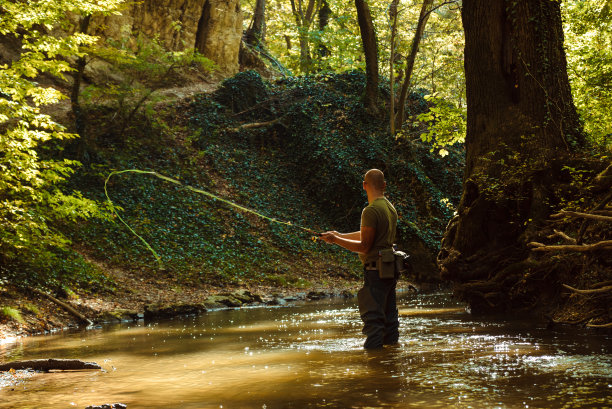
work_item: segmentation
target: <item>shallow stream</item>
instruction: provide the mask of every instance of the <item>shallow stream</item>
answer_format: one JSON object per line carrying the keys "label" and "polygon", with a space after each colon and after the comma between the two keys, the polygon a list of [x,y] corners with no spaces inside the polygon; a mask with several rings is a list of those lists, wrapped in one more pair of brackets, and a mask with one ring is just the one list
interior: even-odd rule
{"label": "shallow stream", "polygon": [[286,307],[247,308],[212,312],[199,316],[154,323],[132,323],[67,334],[26,338],[0,347],[0,362],[21,359],[50,358],[76,358],[99,363],[104,371],[42,373],[24,377],[16,384],[0,386],[0,408],[83,408],[92,404],[123,402],[129,409],[144,408],[443,408],[449,407],[476,408],[612,407],[612,337],[585,330],[550,330],[521,317],[508,321],[474,318],[461,305],[450,300],[450,294],[402,294],[400,298],[400,345],[373,352],[364,351],[356,300],[329,300]]}

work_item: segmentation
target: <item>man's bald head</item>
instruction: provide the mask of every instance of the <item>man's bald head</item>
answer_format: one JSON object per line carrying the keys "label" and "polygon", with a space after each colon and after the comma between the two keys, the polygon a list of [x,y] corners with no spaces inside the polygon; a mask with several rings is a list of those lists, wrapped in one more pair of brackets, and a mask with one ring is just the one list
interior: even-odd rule
{"label": "man's bald head", "polygon": [[371,169],[365,173],[364,181],[378,191],[383,192],[385,189],[386,185],[383,172],[377,169]]}

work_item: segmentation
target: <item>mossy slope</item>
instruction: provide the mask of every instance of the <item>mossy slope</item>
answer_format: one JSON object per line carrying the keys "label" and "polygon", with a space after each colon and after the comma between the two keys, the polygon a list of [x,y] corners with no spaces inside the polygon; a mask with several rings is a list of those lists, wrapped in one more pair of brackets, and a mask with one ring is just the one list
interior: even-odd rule
{"label": "mossy slope", "polygon": [[[94,162],[80,173],[73,183],[87,196],[104,200],[103,188],[104,178],[111,169],[138,169],[153,170],[214,193],[270,216],[317,230],[334,229],[344,231],[358,229],[360,212],[366,201],[360,182],[366,169],[376,167],[385,171],[388,179],[388,195],[400,214],[399,244],[414,255],[416,280],[437,280],[434,262],[439,240],[459,195],[463,153],[455,149],[447,158],[441,158],[418,140],[396,140],[388,135],[385,120],[367,115],[359,101],[365,78],[359,73],[292,78],[273,83],[264,82],[255,72],[245,72],[225,81],[214,95],[197,95],[190,99],[166,105],[143,117],[123,135],[116,134],[109,116],[99,111],[90,125],[97,148]],[[354,256],[342,250],[311,239],[310,235],[296,228],[276,224],[150,176],[128,174],[114,177],[109,184],[109,193],[125,219],[162,257],[165,273],[210,283],[248,282],[306,286],[313,277],[357,277],[358,266]],[[142,243],[120,224],[94,220],[71,232],[77,246],[95,259],[126,269],[148,273],[159,271],[154,259]],[[411,109],[424,109],[424,101],[414,96]],[[266,126],[251,128],[240,125],[276,121]]]}

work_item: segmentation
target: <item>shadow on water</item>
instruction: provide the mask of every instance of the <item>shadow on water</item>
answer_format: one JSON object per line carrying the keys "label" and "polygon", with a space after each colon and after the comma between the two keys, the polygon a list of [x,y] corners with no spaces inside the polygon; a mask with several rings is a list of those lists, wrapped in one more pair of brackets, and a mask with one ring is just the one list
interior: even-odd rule
{"label": "shadow on water", "polygon": [[65,408],[120,401],[130,408],[367,408],[390,407],[611,407],[609,396],[612,391],[612,350],[609,336],[578,330],[549,331],[527,320],[498,321],[473,318],[446,294],[405,295],[400,296],[401,341],[399,345],[372,352],[362,350],[363,338],[355,300],[335,300],[278,308],[262,308],[212,312],[201,316],[150,324],[118,325],[97,330],[64,335],[26,338],[17,343],[0,347],[0,360],[58,357],[91,360],[102,364],[104,371],[40,374],[24,378],[16,385],[0,386],[0,408]]}

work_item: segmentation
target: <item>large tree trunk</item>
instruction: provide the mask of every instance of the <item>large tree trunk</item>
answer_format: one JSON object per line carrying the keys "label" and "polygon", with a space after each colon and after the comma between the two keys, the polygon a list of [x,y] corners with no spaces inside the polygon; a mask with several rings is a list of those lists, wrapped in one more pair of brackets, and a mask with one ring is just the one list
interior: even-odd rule
{"label": "large tree trunk", "polygon": [[364,99],[364,103],[369,112],[374,114],[378,112],[377,102],[378,96],[378,85],[379,81],[378,66],[378,56],[376,36],[368,4],[365,0],[355,0],[358,18],[358,22],[360,29],[366,64],[366,87]]}
{"label": "large tree trunk", "polygon": [[511,295],[511,287],[523,278],[534,266],[526,244],[538,235],[538,228],[550,213],[550,207],[556,203],[554,188],[564,155],[583,142],[583,136],[571,95],[567,74],[559,2],[547,0],[464,0],[462,14],[465,36],[465,71],[468,108],[467,112],[466,163],[463,191],[457,215],[448,225],[438,258],[442,278],[455,282],[456,293],[471,304],[473,311],[514,308],[529,301]]}

